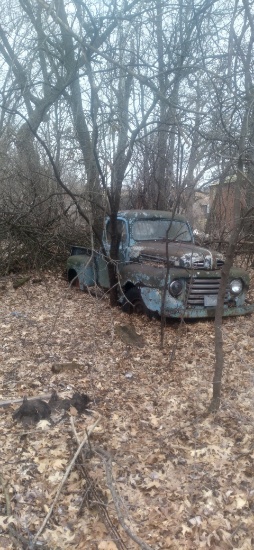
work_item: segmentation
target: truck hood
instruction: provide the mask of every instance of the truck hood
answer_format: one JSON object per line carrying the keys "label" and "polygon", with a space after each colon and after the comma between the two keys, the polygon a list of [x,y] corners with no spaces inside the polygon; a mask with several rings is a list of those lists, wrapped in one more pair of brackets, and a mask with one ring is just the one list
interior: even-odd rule
{"label": "truck hood", "polygon": [[[192,243],[174,242],[168,242],[168,255],[169,265],[172,267],[178,267],[200,269],[220,269],[224,263],[222,254],[205,248],[200,247]],[[141,241],[134,244],[130,250],[130,259],[138,262],[145,263],[166,264],[166,241]]]}

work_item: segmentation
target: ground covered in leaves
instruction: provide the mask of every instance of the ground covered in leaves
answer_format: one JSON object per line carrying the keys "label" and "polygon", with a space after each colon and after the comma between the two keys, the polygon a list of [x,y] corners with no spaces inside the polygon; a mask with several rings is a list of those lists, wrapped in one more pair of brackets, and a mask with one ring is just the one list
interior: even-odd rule
{"label": "ground covered in leaves", "polygon": [[[225,363],[222,406],[218,414],[206,415],[211,396],[214,356],[213,321],[190,322],[181,326],[176,323],[167,323],[164,348],[160,349],[160,322],[143,317],[129,316],[118,309],[111,311],[107,297],[91,295],[69,289],[63,278],[46,273],[40,280],[31,278],[19,286],[11,277],[1,282],[1,349],[1,401],[35,397],[48,401],[53,391],[64,401],[77,393],[90,396],[89,411],[81,414],[75,406],[54,408],[50,415],[26,422],[12,416],[22,403],[17,401],[1,408],[1,451],[0,549],[22,548],[107,550],[124,549],[234,549],[249,550],[254,547],[254,447],[253,434],[254,412],[254,337],[253,316],[228,319],[224,321]],[[78,459],[74,458],[78,445],[77,441],[87,440]]]}

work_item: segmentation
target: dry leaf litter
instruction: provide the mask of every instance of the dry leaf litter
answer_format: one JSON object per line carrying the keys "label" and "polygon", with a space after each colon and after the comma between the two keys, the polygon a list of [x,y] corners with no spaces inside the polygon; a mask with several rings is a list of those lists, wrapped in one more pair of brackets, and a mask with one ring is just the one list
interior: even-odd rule
{"label": "dry leaf litter", "polygon": [[[225,356],[222,404],[218,414],[206,415],[211,396],[214,358],[213,321],[188,322],[182,325],[171,322],[166,324],[164,349],[160,350],[160,322],[145,317],[129,316],[116,309],[110,309],[107,296],[95,296],[69,289],[62,277],[48,273],[35,285],[31,278],[22,286],[13,285],[13,278],[6,278],[1,291],[1,401],[34,397],[48,401],[53,391],[61,399],[69,399],[76,393],[90,397],[88,414],[79,414],[76,408],[53,410],[50,416],[25,425],[12,416],[22,402],[15,402],[1,409],[1,454],[0,549],[23,548],[109,550],[143,548],[121,527],[108,483],[103,450],[111,457],[113,485],[118,495],[118,507],[128,529],[153,550],[239,549],[250,550],[254,547],[254,445],[253,432],[254,410],[254,331],[252,316],[226,319],[223,325]],[[77,448],[72,424],[80,441],[99,416],[101,417],[84,447],[83,460],[88,477],[82,475],[82,460],[76,462],[64,484],[50,516],[41,534],[35,539],[51,507],[60,483]],[[106,515],[110,517],[111,523],[107,524]]]}

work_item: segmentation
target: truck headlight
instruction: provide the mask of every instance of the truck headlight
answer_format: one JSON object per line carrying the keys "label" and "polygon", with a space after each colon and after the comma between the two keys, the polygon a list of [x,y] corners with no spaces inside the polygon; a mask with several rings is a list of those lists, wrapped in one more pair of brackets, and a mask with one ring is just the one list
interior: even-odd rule
{"label": "truck headlight", "polygon": [[173,280],[169,285],[169,290],[170,294],[174,297],[176,297],[180,295],[183,289],[183,283],[181,279],[175,279],[177,280]]}
{"label": "truck headlight", "polygon": [[229,285],[230,292],[235,296],[240,295],[243,289],[243,283],[241,279],[235,279],[231,281]]}

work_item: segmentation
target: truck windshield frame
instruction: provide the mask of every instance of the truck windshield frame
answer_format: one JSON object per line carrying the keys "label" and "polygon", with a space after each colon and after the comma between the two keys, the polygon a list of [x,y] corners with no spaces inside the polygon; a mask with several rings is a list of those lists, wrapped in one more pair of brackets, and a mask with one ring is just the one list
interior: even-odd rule
{"label": "truck windshield frame", "polygon": [[132,225],[132,236],[135,241],[159,241],[157,240],[165,241],[167,237],[167,232],[169,228],[168,239],[169,241],[180,242],[189,242],[189,243],[193,241],[191,233],[188,224],[182,221],[165,219],[160,219],[139,219],[134,221]]}

